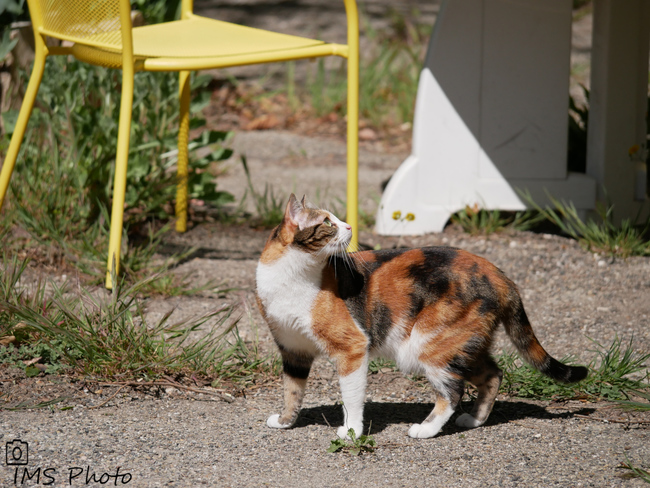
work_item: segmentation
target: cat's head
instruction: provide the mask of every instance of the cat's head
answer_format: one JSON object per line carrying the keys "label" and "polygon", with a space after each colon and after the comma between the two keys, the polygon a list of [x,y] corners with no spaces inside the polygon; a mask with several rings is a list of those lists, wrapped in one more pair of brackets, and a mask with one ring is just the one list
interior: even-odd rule
{"label": "cat's head", "polygon": [[317,207],[307,202],[305,196],[299,202],[293,193],[291,194],[285,210],[285,214],[280,225],[274,229],[270,239],[278,241],[282,246],[289,246],[305,252],[324,257],[335,255],[345,251],[352,237],[352,230],[350,225],[342,221],[328,211]]}

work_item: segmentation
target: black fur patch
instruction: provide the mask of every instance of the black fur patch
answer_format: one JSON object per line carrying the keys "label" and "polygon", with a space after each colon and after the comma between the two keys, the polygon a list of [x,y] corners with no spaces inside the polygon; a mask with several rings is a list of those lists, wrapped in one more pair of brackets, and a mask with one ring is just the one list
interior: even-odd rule
{"label": "black fur patch", "polygon": [[307,366],[296,364],[283,360],[283,372],[288,375],[295,378],[302,379],[307,379],[310,373],[311,365]]}
{"label": "black fur patch", "polygon": [[392,315],[389,309],[383,304],[378,304],[372,312],[368,331],[370,336],[371,343],[371,347],[377,347],[383,344],[391,328],[392,320]]}

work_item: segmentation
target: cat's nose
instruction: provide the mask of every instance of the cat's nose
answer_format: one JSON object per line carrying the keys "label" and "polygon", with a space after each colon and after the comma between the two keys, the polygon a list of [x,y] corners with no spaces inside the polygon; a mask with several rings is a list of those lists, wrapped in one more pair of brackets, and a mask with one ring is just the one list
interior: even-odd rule
{"label": "cat's nose", "polygon": [[348,230],[351,230],[352,228],[349,224],[345,224],[345,228]]}

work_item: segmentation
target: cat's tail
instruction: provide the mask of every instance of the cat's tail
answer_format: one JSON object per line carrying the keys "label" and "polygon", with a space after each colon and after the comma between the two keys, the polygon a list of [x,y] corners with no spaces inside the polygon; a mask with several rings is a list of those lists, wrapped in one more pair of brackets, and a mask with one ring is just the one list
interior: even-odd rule
{"label": "cat's tail", "polygon": [[565,383],[574,383],[582,380],[588,375],[588,368],[581,366],[573,366],[565,365],[548,354],[538,340],[534,333],[518,294],[516,299],[512,301],[511,313],[503,322],[507,334],[523,358],[537,370],[555,380]]}

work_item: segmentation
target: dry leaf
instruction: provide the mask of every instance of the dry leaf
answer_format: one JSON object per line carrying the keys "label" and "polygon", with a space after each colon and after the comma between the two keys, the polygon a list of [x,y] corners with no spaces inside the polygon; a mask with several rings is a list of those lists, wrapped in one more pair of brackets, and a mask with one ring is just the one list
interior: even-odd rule
{"label": "dry leaf", "polygon": [[275,115],[271,114],[266,114],[256,118],[249,123],[245,126],[245,130],[267,130],[272,129],[280,125],[280,121]]}
{"label": "dry leaf", "polygon": [[373,129],[369,128],[364,128],[359,131],[359,139],[368,141],[377,139],[377,134]]}
{"label": "dry leaf", "polygon": [[27,366],[33,365],[42,359],[41,357],[39,357],[29,360],[23,361],[26,367]]}

